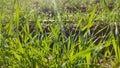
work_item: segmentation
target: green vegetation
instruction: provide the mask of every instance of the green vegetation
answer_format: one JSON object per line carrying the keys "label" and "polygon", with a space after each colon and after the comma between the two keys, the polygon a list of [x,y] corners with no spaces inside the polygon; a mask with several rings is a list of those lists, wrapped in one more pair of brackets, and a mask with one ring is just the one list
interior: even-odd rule
{"label": "green vegetation", "polygon": [[0,68],[119,68],[120,66],[120,0],[0,0]]}

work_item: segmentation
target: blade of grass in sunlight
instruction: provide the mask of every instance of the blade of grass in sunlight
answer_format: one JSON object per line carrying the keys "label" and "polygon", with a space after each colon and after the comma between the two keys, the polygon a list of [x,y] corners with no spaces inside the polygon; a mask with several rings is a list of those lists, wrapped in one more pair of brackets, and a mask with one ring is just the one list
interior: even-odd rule
{"label": "blade of grass in sunlight", "polygon": [[82,30],[84,31],[86,29],[90,29],[90,28],[94,22],[93,22],[95,15],[95,14],[97,7],[94,7],[93,11],[92,11],[88,21],[88,23]]}
{"label": "blade of grass in sunlight", "polygon": [[19,23],[19,17],[20,13],[19,15],[20,9],[18,8],[20,8],[18,3],[17,2],[16,0],[15,4],[14,9],[15,7],[15,19],[14,19],[15,21],[15,25],[18,31]]}
{"label": "blade of grass in sunlight", "polygon": [[0,43],[1,45],[2,37],[2,28],[3,30],[2,26],[3,22],[2,21],[4,16],[4,12],[2,10],[0,13]]}
{"label": "blade of grass in sunlight", "polygon": [[9,25],[8,29],[9,27],[8,31],[8,35],[12,35],[13,31],[13,22],[11,18],[10,20]]}
{"label": "blade of grass in sunlight", "polygon": [[[55,39],[56,40],[60,39],[59,38],[60,29],[58,25],[57,25],[54,27],[50,26],[51,32]],[[57,28],[57,29],[56,30],[56,28]]]}
{"label": "blade of grass in sunlight", "polygon": [[41,30],[39,31],[43,33],[43,29],[41,25],[41,24],[37,18],[37,23],[36,23],[38,28]]}
{"label": "blade of grass in sunlight", "polygon": [[[120,59],[119,53],[120,49],[119,51],[120,47],[118,45],[116,40],[115,39],[114,35],[112,35],[112,41],[113,47],[115,54],[116,60],[118,60]],[[120,62],[120,61],[117,61],[119,62]]]}

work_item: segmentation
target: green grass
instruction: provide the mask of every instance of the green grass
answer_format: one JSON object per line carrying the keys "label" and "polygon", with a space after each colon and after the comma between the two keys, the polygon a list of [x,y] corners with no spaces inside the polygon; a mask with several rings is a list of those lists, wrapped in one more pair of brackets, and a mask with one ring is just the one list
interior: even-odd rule
{"label": "green grass", "polygon": [[[3,1],[1,0],[0,3],[0,67],[7,68],[119,68],[120,66],[120,45],[119,40],[120,42],[120,35],[119,37],[120,30],[119,26],[115,26],[113,25],[117,24],[119,25],[120,19],[120,4],[119,0],[111,1],[113,0],[100,0],[100,2],[96,3],[98,1],[94,0],[63,0],[57,1],[59,0],[48,1],[50,0],[42,0],[38,1],[39,5],[35,5],[37,0],[30,0],[32,1],[26,0],[23,4],[23,0],[10,0],[12,1],[7,0]],[[94,34],[91,33],[91,29],[95,30],[101,26],[101,25],[98,24],[107,24],[108,26],[103,27],[97,31],[93,32]],[[78,8],[76,9],[67,9],[67,7],[71,7],[75,8],[77,7],[81,7],[81,6],[85,7],[86,11],[83,11]],[[96,36],[104,30],[109,30],[109,33],[106,35],[102,34],[102,36]],[[97,38],[103,38],[96,44],[95,45],[95,40],[99,39]],[[66,33],[70,34],[67,37]],[[49,21],[49,20],[53,20],[54,21]],[[68,32],[64,31],[68,30]]]}

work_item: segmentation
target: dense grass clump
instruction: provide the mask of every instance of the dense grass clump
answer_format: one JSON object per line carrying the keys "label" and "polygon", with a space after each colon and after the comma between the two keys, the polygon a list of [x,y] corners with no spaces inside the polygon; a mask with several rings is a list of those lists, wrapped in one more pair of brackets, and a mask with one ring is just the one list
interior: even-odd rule
{"label": "dense grass clump", "polygon": [[73,0],[24,0],[24,4],[22,0],[10,0],[12,1],[7,0],[3,1],[1,0],[0,3],[0,67],[3,68],[15,68],[13,67],[22,68],[119,68],[120,66],[120,18],[120,1],[118,0]]}

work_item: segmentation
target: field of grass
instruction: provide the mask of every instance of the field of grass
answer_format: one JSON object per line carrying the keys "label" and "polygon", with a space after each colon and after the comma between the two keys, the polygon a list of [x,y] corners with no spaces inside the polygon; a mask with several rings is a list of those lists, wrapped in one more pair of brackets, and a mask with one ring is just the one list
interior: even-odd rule
{"label": "field of grass", "polygon": [[120,0],[0,0],[0,68],[120,68]]}

